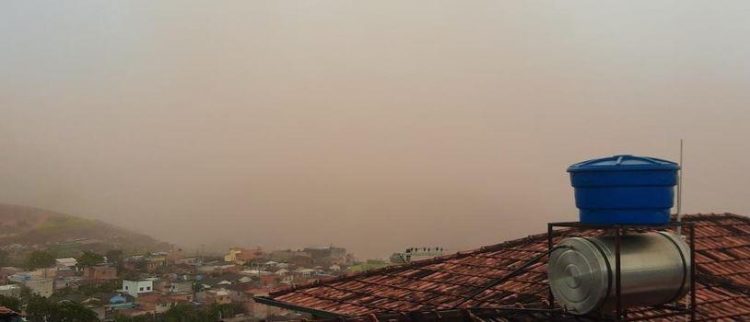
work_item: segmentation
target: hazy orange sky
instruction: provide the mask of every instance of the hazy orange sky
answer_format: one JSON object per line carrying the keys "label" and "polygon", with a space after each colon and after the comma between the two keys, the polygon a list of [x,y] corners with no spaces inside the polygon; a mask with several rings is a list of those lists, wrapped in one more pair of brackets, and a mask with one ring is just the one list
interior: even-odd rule
{"label": "hazy orange sky", "polygon": [[689,212],[734,212],[749,214],[750,150],[750,2],[634,1],[47,1],[12,0],[0,2],[0,202],[29,205],[107,221],[182,245],[292,247],[333,244],[348,247],[361,257],[386,255],[410,246],[442,246],[456,251],[545,231],[547,221],[576,219],[566,167],[576,161],[624,152],[677,160],[680,137],[686,140],[684,209]]}

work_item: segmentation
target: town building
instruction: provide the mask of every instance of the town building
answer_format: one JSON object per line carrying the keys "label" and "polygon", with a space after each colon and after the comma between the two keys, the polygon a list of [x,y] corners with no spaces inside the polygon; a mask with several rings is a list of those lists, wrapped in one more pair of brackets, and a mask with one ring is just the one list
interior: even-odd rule
{"label": "town building", "polygon": [[390,257],[391,263],[396,264],[403,264],[421,260],[430,259],[436,257],[443,256],[445,252],[444,248],[440,247],[411,247],[402,252],[393,253]]}
{"label": "town building", "polygon": [[353,257],[349,255],[345,248],[330,246],[325,247],[308,247],[303,249],[303,252],[309,254],[313,261],[313,265],[318,266],[328,266],[336,264],[339,265],[350,265],[353,261]]}
{"label": "town building", "polygon": [[50,297],[54,292],[54,278],[46,277],[32,276],[30,279],[26,280],[23,284],[30,289],[32,293],[44,297]]}
{"label": "town building", "polygon": [[194,286],[194,282],[189,280],[187,281],[178,281],[172,282],[171,286],[170,284],[169,292],[173,294],[188,294],[193,292]]}
{"label": "town building", "polygon": [[104,306],[105,310],[105,318],[102,318],[103,321],[111,321],[113,316],[118,315],[123,315],[130,316],[135,310],[136,305],[135,298],[125,293],[119,294],[114,294],[106,298],[107,304]]}
{"label": "town building", "polygon": [[253,250],[249,249],[235,247],[230,249],[224,257],[224,261],[227,262],[234,263],[239,265],[243,265],[250,262],[262,257],[264,254],[261,248],[257,248]]}
{"label": "town building", "polygon": [[54,289],[55,291],[66,288],[77,289],[80,285],[83,278],[79,276],[56,276],[54,279]]}
{"label": "town building", "polygon": [[167,262],[168,254],[163,252],[159,252],[157,253],[153,253],[148,256],[145,260],[146,271],[152,273],[157,271],[167,266]]}
{"label": "town building", "polygon": [[13,284],[10,284],[6,285],[0,285],[0,296],[11,297],[16,298],[20,297],[21,293],[21,288],[19,285]]}
{"label": "town building", "polygon": [[232,298],[229,290],[225,288],[219,288],[217,289],[210,289],[202,292],[198,294],[198,299],[202,302],[208,304],[220,304],[218,305],[227,304],[232,304]]}
{"label": "town building", "polygon": [[71,257],[67,258],[59,258],[55,260],[55,267],[59,270],[63,270],[67,269],[71,270],[75,270],[78,263],[76,259]]}
{"label": "town building", "polygon": [[154,281],[153,277],[148,279],[140,280],[123,280],[122,285],[122,289],[121,291],[130,295],[137,298],[139,295],[154,292]]}
{"label": "town building", "polygon": [[181,303],[187,303],[188,301],[182,298],[168,295],[164,295],[156,293],[152,293],[148,294],[145,294],[137,298],[137,304],[140,310],[142,310],[152,314],[161,314],[167,312],[168,310]]}
{"label": "town building", "polygon": [[88,281],[99,282],[113,280],[117,279],[117,268],[113,266],[102,264],[103,265],[98,265],[84,268],[82,277]]}
{"label": "town building", "polygon": [[0,267],[0,283],[4,284],[9,282],[8,277],[14,274],[15,274],[19,273],[23,271],[21,268],[13,267]]}

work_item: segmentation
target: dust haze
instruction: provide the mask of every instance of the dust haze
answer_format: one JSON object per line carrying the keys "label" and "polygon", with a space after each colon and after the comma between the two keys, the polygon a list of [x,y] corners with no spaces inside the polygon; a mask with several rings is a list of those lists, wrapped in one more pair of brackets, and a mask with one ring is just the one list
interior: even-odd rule
{"label": "dust haze", "polygon": [[441,246],[456,251],[541,232],[549,220],[573,220],[577,216],[565,167],[577,161],[624,152],[677,160],[680,137],[686,141],[684,205],[686,212],[750,212],[746,185],[750,178],[750,41],[750,2],[634,1],[82,1],[15,1],[0,3],[0,202],[34,206],[102,220],[188,247],[241,245],[274,248],[335,244],[347,247],[361,258],[384,256],[411,246]]}

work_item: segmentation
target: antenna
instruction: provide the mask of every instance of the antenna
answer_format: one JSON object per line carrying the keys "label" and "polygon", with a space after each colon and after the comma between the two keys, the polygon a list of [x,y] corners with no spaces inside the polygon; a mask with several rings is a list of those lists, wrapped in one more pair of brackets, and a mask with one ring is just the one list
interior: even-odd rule
{"label": "antenna", "polygon": [[[682,210],[682,205],[683,179],[684,166],[683,161],[683,139],[680,139],[680,147],[679,164],[680,168],[678,174],[678,181],[676,203],[676,218],[677,222],[681,222]],[[681,236],[681,226],[677,226],[677,231]]]}

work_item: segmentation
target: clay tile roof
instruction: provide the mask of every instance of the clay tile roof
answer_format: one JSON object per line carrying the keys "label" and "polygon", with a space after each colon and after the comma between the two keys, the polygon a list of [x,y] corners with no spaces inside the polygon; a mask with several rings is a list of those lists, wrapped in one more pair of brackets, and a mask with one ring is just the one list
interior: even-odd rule
{"label": "clay tile roof", "polygon": [[18,316],[18,313],[6,307],[2,306],[0,306],[0,317],[11,317]]}
{"label": "clay tile roof", "polygon": [[[546,278],[546,233],[473,250],[398,266],[393,266],[371,271],[274,291],[267,298],[259,298],[259,302],[315,313],[319,315],[355,317],[447,310],[465,308],[485,310],[500,308],[517,307],[532,309],[546,307],[549,289]],[[704,321],[721,319],[734,320],[750,320],[750,218],[727,213],[723,214],[702,214],[685,216],[683,220],[695,223],[696,243],[698,319]],[[668,311],[651,307],[630,310],[627,317],[657,321],[649,318]],[[535,256],[541,256],[540,260],[528,265]],[[557,239],[563,238],[563,231]]]}

